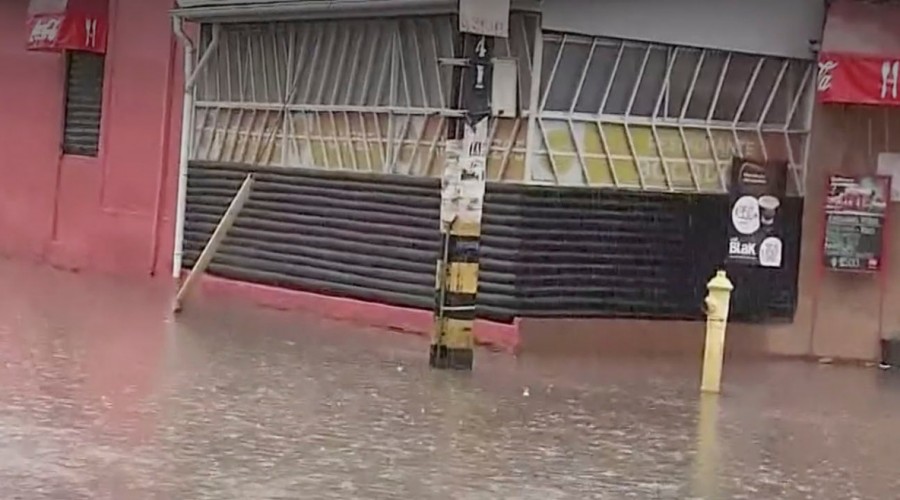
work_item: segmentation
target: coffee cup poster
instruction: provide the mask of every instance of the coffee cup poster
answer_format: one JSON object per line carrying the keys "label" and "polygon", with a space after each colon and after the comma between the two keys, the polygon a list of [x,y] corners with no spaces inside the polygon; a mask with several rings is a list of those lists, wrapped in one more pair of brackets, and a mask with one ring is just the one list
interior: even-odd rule
{"label": "coffee cup poster", "polygon": [[787,162],[761,162],[740,158],[734,158],[731,171],[730,195],[730,224],[728,234],[728,263],[769,268],[781,268],[783,259],[784,247],[782,235],[782,206],[785,196],[787,180]]}

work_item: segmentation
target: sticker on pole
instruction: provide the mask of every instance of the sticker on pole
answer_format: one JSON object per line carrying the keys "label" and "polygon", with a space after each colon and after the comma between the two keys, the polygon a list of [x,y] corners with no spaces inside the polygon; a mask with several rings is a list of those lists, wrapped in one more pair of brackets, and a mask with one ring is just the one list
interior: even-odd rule
{"label": "sticker on pole", "polygon": [[494,37],[507,38],[509,31],[510,0],[459,0],[459,28],[460,32]]}

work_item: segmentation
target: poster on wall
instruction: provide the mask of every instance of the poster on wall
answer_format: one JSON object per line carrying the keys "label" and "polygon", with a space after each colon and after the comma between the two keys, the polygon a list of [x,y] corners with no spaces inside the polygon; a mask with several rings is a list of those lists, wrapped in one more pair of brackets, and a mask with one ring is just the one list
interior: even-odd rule
{"label": "poster on wall", "polygon": [[728,262],[755,267],[778,268],[782,266],[784,249],[782,233],[781,210],[786,191],[787,175],[787,162],[761,162],[734,157],[731,172],[730,199],[730,223],[728,233]]}
{"label": "poster on wall", "polygon": [[883,235],[888,202],[890,195],[890,177],[882,176],[840,176],[836,175],[829,178],[825,210],[824,264],[828,269],[845,271],[876,272],[880,270],[883,262]]}

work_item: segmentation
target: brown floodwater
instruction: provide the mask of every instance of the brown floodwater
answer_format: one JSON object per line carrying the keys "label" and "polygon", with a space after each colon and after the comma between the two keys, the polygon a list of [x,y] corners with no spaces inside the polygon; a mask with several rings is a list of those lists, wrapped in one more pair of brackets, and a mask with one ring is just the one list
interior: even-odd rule
{"label": "brown floodwater", "polygon": [[690,499],[879,499],[900,497],[900,373],[789,362],[729,363],[722,397],[698,396],[699,360],[631,359],[556,360],[477,352],[474,373],[434,372],[428,368],[426,339],[319,320],[313,316],[258,310],[236,303],[192,302],[177,321],[169,315],[170,292],[165,285],[116,281],[0,261],[0,499],[440,499]]}

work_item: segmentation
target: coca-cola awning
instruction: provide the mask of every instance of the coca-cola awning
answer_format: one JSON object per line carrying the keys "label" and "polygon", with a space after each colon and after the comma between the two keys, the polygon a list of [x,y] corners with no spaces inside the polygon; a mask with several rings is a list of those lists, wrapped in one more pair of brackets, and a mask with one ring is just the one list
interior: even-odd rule
{"label": "coca-cola awning", "polygon": [[108,26],[108,13],[107,0],[29,0],[27,25],[28,29],[27,50],[52,51],[56,52],[66,50],[84,51],[102,53],[106,52]]}
{"label": "coca-cola awning", "polygon": [[900,4],[871,3],[854,0],[838,0],[831,5],[828,11],[819,63],[818,82],[818,94],[820,102],[831,103],[900,106],[900,14]]}

